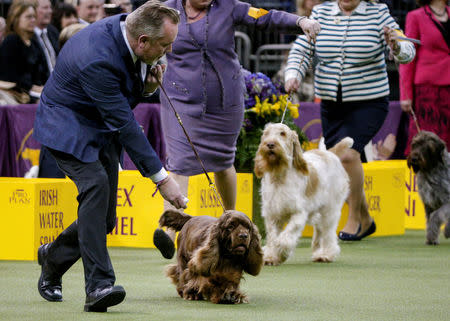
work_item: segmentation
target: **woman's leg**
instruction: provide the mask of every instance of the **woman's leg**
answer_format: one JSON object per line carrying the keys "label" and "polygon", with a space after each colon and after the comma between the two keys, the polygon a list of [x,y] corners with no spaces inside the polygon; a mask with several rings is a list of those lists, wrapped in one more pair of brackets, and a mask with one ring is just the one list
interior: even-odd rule
{"label": "woman's leg", "polygon": [[363,232],[367,230],[371,224],[372,220],[369,215],[367,203],[364,191],[364,174],[359,152],[355,150],[351,149],[341,157],[341,161],[350,179],[350,191],[347,200],[349,211],[347,222],[342,231],[351,234],[356,234],[361,223],[361,231]]}
{"label": "woman's leg", "polygon": [[234,166],[214,174],[215,179],[215,183],[222,200],[225,210],[234,210],[236,205],[237,189],[237,175]]}

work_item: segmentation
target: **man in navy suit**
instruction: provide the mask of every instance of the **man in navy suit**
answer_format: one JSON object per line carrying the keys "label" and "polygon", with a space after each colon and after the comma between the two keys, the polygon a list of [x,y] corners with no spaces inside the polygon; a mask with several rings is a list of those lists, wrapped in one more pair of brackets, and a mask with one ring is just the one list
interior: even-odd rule
{"label": "man in navy suit", "polygon": [[43,267],[38,284],[39,293],[48,301],[62,301],[62,276],[81,256],[84,268],[86,297],[84,311],[106,312],[108,307],[121,303],[126,295],[122,286],[114,286],[115,277],[106,246],[106,235],[113,230],[116,220],[116,198],[118,179],[118,164],[123,147],[142,175],[155,182],[162,196],[177,208],[185,208],[187,200],[181,193],[178,184],[169,177],[133,115],[132,110],[142,97],[154,92],[157,87],[157,78],[161,80],[165,65],[157,65],[149,72],[150,66],[166,53],[170,52],[178,31],[179,16],[177,11],[167,7],[158,1],[150,0],[129,15],[118,15],[104,19],[87,27],[69,39],[60,52],[56,66],[42,92],[34,127],[34,137],[51,152],[63,172],[74,181],[78,190],[78,219],[62,232],[54,242],[40,246],[38,253],[38,262]]}

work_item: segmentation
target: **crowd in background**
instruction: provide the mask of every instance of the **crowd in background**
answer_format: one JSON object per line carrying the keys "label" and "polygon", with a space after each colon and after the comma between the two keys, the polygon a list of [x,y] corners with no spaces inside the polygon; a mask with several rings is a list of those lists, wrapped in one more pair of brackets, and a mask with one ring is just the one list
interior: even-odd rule
{"label": "crowd in background", "polygon": [[[108,16],[123,12],[130,12],[146,0],[65,0],[13,0],[8,5],[8,1],[2,2],[0,9],[4,17],[0,17],[0,71],[0,80],[9,82],[1,85],[0,89],[7,89],[19,103],[36,102],[44,84],[53,68],[61,45],[59,41],[60,34],[63,42],[72,34],[80,29],[82,25],[86,25]],[[325,1],[315,0],[296,0],[280,1],[248,0],[253,6],[258,7],[272,8],[289,11],[293,11],[300,15],[309,16],[313,6]],[[396,18],[402,27],[407,12],[401,9],[412,9],[416,0],[401,0],[395,9],[391,0],[381,0],[397,13]],[[253,52],[259,46],[271,41],[276,42],[294,40],[289,38],[270,39],[270,35],[259,36],[257,30],[246,29],[253,42]],[[302,85],[299,101],[312,101],[314,96],[312,82],[313,76],[311,71]],[[72,24],[78,24],[64,31],[62,30]],[[393,93],[398,92],[398,88],[393,88]],[[397,94],[390,98],[399,99]],[[396,70],[394,78],[398,78]],[[2,41],[8,36],[7,42]],[[29,18],[25,12],[30,12]],[[30,27],[25,26],[26,22]]]}
{"label": "crowd in background", "polygon": [[[3,0],[0,7],[0,40],[0,104],[23,103],[35,103],[38,99],[43,86],[53,69],[60,49],[67,39],[83,27],[104,17],[123,12],[130,12],[142,4],[146,0],[68,0],[64,1],[56,0]],[[411,80],[404,77],[417,77],[414,72],[407,68],[403,75],[402,84],[410,84],[403,86],[403,93],[400,94],[399,70],[393,60],[387,60],[390,91],[390,100],[397,100],[412,100],[414,94],[411,90]],[[272,8],[294,12],[300,15],[310,16],[313,6],[325,2],[320,0],[291,0],[281,1],[247,0],[252,6],[259,7]],[[404,0],[395,1],[388,0],[378,0],[388,6],[392,15],[404,31],[407,13],[417,7],[431,2],[428,1]],[[268,31],[263,36],[260,31],[248,28],[242,30],[249,35],[252,42],[252,53],[260,46],[268,43],[293,42],[293,38],[276,36],[274,39]],[[297,97],[298,101],[314,101],[313,71],[310,67],[300,87]],[[284,65],[282,65],[278,74],[278,79],[283,82]],[[407,112],[412,109],[407,106],[403,110]],[[415,127],[412,123],[409,130],[414,131]],[[153,100],[158,99],[154,94]]]}

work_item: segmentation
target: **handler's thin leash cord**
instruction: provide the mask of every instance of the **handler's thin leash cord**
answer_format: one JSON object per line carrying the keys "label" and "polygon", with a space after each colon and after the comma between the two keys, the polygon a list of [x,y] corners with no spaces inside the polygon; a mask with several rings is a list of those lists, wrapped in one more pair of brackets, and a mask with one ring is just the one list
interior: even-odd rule
{"label": "handler's thin leash cord", "polygon": [[[403,40],[412,42],[418,45],[421,45],[421,41],[417,39],[411,38],[404,36],[398,35],[395,37],[399,40]],[[409,112],[413,118],[416,128],[418,132],[421,132],[421,130],[418,123],[418,120],[415,114],[414,110],[411,105],[411,109]],[[392,51],[389,46],[390,55],[394,61],[397,73],[399,73],[399,66],[397,61]],[[409,100],[411,100],[410,96],[406,98]]]}
{"label": "handler's thin leash cord", "polygon": [[[419,132],[421,132],[421,130],[418,123],[418,120],[414,111],[413,107],[411,105],[411,108],[409,112],[413,119],[417,130]],[[393,58],[396,69],[399,74],[399,66],[397,61],[394,56],[394,58]],[[408,100],[412,100],[408,97],[407,98]],[[410,38],[406,38],[406,39],[411,40]],[[400,38],[399,36],[398,38]],[[408,94],[407,96],[409,96]]]}
{"label": "handler's thin leash cord", "polygon": [[162,84],[158,78],[151,69],[150,72],[157,81],[157,82],[159,86],[163,92],[171,107],[178,121],[178,122],[182,128],[185,135],[197,159],[201,166],[203,171],[207,178],[209,183],[209,186],[213,191],[223,210],[225,213],[225,208],[222,202],[221,198],[216,189],[214,184],[208,174],[201,159],[186,130],[179,115],[176,110],[171,101],[165,89],[162,85]]}
{"label": "handler's thin leash cord", "polygon": [[[288,99],[287,97],[286,103],[282,116],[280,123],[283,124],[285,118],[286,112],[291,101],[293,92],[291,91],[288,95]],[[309,55],[308,59],[309,59],[311,64],[312,64],[313,52],[313,45],[315,45],[314,40],[307,41],[310,46],[309,49]],[[304,61],[305,55],[302,55],[301,61],[299,65],[302,66]]]}

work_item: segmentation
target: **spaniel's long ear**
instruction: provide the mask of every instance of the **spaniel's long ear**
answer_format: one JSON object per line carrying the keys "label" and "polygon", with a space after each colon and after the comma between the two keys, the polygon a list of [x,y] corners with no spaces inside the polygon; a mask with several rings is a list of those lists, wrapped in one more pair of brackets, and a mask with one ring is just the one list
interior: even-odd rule
{"label": "spaniel's long ear", "polygon": [[309,174],[308,173],[308,169],[307,164],[303,157],[302,153],[302,149],[299,140],[298,136],[296,132],[292,130],[290,138],[292,142],[293,146],[293,166],[299,171],[305,175]]}
{"label": "spaniel's long ear", "polygon": [[255,175],[257,178],[261,178],[266,171],[267,169],[267,163],[266,161],[259,150],[258,148],[258,150],[254,160],[254,171]]}
{"label": "spaniel's long ear", "polygon": [[267,169],[267,163],[263,156],[262,155],[261,148],[261,144],[260,144],[257,151],[256,155],[254,159],[254,172],[257,178],[261,178],[266,171]]}
{"label": "spaniel's long ear", "polygon": [[192,257],[188,264],[189,269],[193,272],[204,276],[208,276],[216,270],[219,260],[219,248],[220,232],[219,221],[210,227],[208,235],[201,247],[194,252]]}
{"label": "spaniel's long ear", "polygon": [[251,239],[248,252],[244,265],[244,271],[251,275],[255,276],[258,275],[263,265],[263,252],[261,248],[261,237],[259,233],[258,229],[255,224],[252,223]]}

